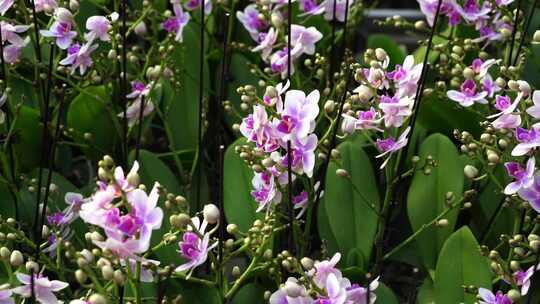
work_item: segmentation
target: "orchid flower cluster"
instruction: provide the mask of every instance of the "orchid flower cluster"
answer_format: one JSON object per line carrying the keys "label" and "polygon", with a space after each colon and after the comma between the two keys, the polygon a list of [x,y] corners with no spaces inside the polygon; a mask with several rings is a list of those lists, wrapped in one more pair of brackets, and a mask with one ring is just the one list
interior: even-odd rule
{"label": "orchid flower cluster", "polygon": [[[286,1],[259,1],[247,5],[243,11],[238,11],[236,16],[257,45],[250,51],[260,53],[261,59],[269,65],[269,74],[280,75],[283,80],[288,76],[288,69],[290,60],[290,75],[295,73],[295,63],[303,54],[310,55],[315,55],[315,45],[323,38],[323,34],[316,28],[312,26],[307,27],[296,23],[290,25],[290,32],[291,50],[288,49],[288,36],[285,18],[287,5]],[[307,17],[324,14],[324,20],[334,20],[334,1],[325,0],[318,4],[316,0],[302,0],[297,4],[302,12],[298,17]],[[342,23],[345,18],[345,8],[348,3],[350,9],[354,5],[354,0],[340,0],[335,3],[336,10],[335,19]]]}
{"label": "orchid flower cluster", "polygon": [[[513,28],[513,15],[508,6],[515,1],[511,0],[498,0],[494,1],[482,0],[464,0],[462,5],[454,0],[443,0],[440,9],[440,13],[448,18],[448,22],[449,26],[454,27],[463,24],[474,27],[478,33],[478,37],[474,39],[477,42],[482,42],[486,45],[493,41],[501,41],[509,38]],[[433,26],[439,0],[417,0],[421,10],[425,16],[429,25]]]}
{"label": "orchid flower cluster", "polygon": [[[389,70],[389,58],[385,51],[379,48],[375,50],[369,49],[365,54],[365,61],[370,63],[371,67],[356,69],[355,80],[360,84],[353,92],[352,101],[343,115],[343,119],[341,127],[344,133],[350,134],[356,131],[382,133],[381,137],[376,139],[376,146],[380,152],[377,158],[387,157],[380,167],[385,168],[392,154],[406,146],[410,129],[405,122],[412,116],[418,85],[422,71],[422,64],[415,64],[413,56],[407,56],[402,64],[396,64],[394,70]],[[391,135],[400,132],[396,137]]]}
{"label": "orchid flower cluster", "polygon": [[352,304],[371,304],[376,303],[377,298],[375,292],[379,284],[377,278],[372,281],[367,288],[350,282],[336,266],[341,258],[341,254],[337,253],[331,258],[332,259],[314,262],[308,259],[303,260],[304,267],[308,268],[301,281],[293,277],[289,277],[285,283],[269,297],[269,304],[295,303],[310,304],[335,303]]}
{"label": "orchid flower cluster", "polygon": [[[268,86],[262,100],[254,95],[250,95],[254,98],[253,112],[243,119],[239,128],[241,133],[247,141],[255,144],[254,148],[247,147],[247,151],[241,151],[241,156],[245,155],[247,161],[250,154],[256,157],[248,159],[252,164],[257,164],[252,183],[254,190],[250,193],[259,206],[257,211],[270,211],[272,207],[281,202],[283,187],[288,184],[289,180],[287,169],[290,165],[293,172],[292,180],[298,176],[304,175],[308,177],[312,177],[315,164],[315,152],[318,142],[318,137],[314,132],[317,118],[319,114],[319,104],[320,95],[319,91],[315,90],[306,95],[302,90],[289,90],[289,82],[272,86]],[[307,192],[303,191],[294,198],[295,209],[300,209],[299,217],[303,214],[307,207]],[[253,149],[249,155],[249,149]]]}

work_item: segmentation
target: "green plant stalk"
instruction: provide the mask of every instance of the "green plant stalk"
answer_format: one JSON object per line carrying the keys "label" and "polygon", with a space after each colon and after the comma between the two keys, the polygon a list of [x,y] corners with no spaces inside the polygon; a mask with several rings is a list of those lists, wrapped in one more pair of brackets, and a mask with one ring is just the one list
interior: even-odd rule
{"label": "green plant stalk", "polygon": [[386,260],[387,259],[411,242],[419,235],[425,230],[430,227],[437,223],[440,219],[444,218],[446,215],[457,207],[460,206],[463,201],[463,199],[461,199],[461,200],[453,204],[447,209],[445,210],[436,217],[431,221],[422,225],[418,230],[398,245],[395,247],[389,252],[383,256],[382,260]]}

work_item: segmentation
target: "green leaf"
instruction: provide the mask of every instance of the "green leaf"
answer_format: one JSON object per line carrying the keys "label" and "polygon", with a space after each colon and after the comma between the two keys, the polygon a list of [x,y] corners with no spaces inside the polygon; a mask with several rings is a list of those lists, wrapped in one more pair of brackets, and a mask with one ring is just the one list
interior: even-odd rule
{"label": "green leaf", "polygon": [[263,301],[265,289],[261,286],[257,284],[253,283],[249,283],[240,288],[237,293],[232,300],[230,304],[241,304],[258,303]]}
{"label": "green leaf", "polygon": [[398,304],[399,302],[393,291],[383,283],[379,283],[379,285],[377,289],[375,291],[376,296],[377,294],[377,298],[376,303],[393,304]]}
{"label": "green leaf", "polygon": [[41,157],[42,137],[43,127],[40,121],[38,111],[26,106],[22,106],[14,126],[14,142],[13,140],[14,153],[21,171],[27,171],[35,167],[40,163]]}
{"label": "green leaf", "polygon": [[228,147],[224,157],[224,206],[227,222],[237,224],[241,231],[247,231],[258,217],[256,210],[259,207],[250,195],[251,187],[251,181],[253,177],[253,172],[244,162],[235,151],[235,147],[246,143],[244,139],[239,139]]}
{"label": "green leaf", "polygon": [[175,281],[169,280],[168,287],[165,292],[169,295],[172,300],[179,295],[182,295],[182,303],[197,304],[221,304],[220,295],[218,289],[214,287],[204,286],[199,284],[182,281]]}
{"label": "green leaf", "polygon": [[394,65],[403,63],[406,56],[405,52],[390,36],[382,34],[373,34],[368,37],[367,47],[373,49],[380,48],[384,49],[390,58],[390,66],[393,67]]}
{"label": "green leaf", "polygon": [[[463,190],[464,177],[463,172],[463,165],[454,144],[445,136],[440,134],[433,134],[422,143],[419,154],[423,163],[428,155],[432,156],[437,165],[431,169],[431,174],[426,175],[422,169],[415,172],[407,197],[407,207],[409,219],[414,233],[424,225],[430,222],[448,208],[446,201],[446,192],[454,192],[455,200],[459,200]],[[447,227],[430,227],[424,230],[416,239],[425,267],[429,269],[434,269],[439,251],[448,236],[452,233],[459,211],[456,209],[449,212],[446,217],[449,223]]]}
{"label": "green leaf", "polygon": [[[173,140],[172,147],[176,150],[192,149],[197,148],[199,116],[199,45],[198,30],[195,23],[191,23],[184,29],[183,36],[184,41],[182,45],[177,48],[171,58],[175,58],[175,67],[183,70],[178,77],[181,86],[177,88],[169,85],[164,85],[163,92],[167,107],[165,123],[167,123],[171,128]],[[210,86],[208,66],[206,63],[205,66],[204,74],[205,92]]]}
{"label": "green leaf", "polygon": [[424,280],[424,281],[420,287],[417,297],[417,304],[436,304],[434,290],[433,282],[429,276],[427,276]]}
{"label": "green leaf", "polygon": [[[177,194],[181,194],[181,189],[177,179],[166,164],[161,161],[156,155],[151,152],[144,150],[140,150],[139,159],[139,163],[140,167],[138,172],[142,183],[146,185],[148,193],[151,190],[155,182],[159,182],[170,193]],[[170,229],[169,216],[172,215],[167,213],[168,208],[165,208],[163,200],[159,199],[158,206],[161,207],[164,212],[164,218],[160,229],[153,231],[151,246],[155,246]],[[154,254],[164,263],[171,263],[177,261],[179,257],[176,251],[178,249],[175,244],[163,247]],[[134,151],[132,151],[129,158],[132,162],[134,159]],[[130,168],[124,168],[124,169],[126,175]]]}
{"label": "green leaf", "polygon": [[[110,95],[102,85],[98,87],[90,87],[86,89],[88,93],[81,93],[75,98],[69,107],[67,118],[68,127],[75,130],[74,140],[79,143],[85,145],[90,147],[82,149],[88,156],[92,158],[97,158],[113,150],[117,137],[117,133],[115,129],[115,123],[111,115],[115,115],[106,108],[110,105]],[[84,133],[90,133],[92,136],[90,140],[84,139]]]}
{"label": "green leaf", "polygon": [[[370,160],[361,147],[362,142],[361,138],[357,137],[339,145],[338,149],[341,153],[340,165],[333,161],[329,165],[326,177],[325,193],[323,199],[331,230],[336,239],[339,250],[345,256],[356,248],[366,260],[370,257],[377,225],[377,215],[368,205],[372,205],[376,211],[379,207],[379,194]],[[337,176],[336,171],[339,167],[349,171],[350,179]],[[364,261],[364,265],[368,264]]]}
{"label": "green leaf", "polygon": [[329,254],[332,255],[339,251],[338,244],[337,246],[337,241],[331,229],[324,199],[321,199],[318,206],[317,211],[317,221],[319,236],[324,243]]}
{"label": "green leaf", "polygon": [[465,293],[463,286],[473,285],[476,287],[482,287],[491,289],[491,272],[488,264],[488,260],[479,253],[479,245],[474,236],[468,227],[466,225],[452,234],[445,243],[439,256],[435,273],[434,290],[437,304],[476,303],[475,295],[471,294]]}

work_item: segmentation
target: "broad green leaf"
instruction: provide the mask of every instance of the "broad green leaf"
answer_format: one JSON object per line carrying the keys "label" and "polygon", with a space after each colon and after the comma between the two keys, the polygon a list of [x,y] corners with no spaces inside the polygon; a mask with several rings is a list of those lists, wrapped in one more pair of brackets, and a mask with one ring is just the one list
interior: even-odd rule
{"label": "broad green leaf", "polygon": [[[89,147],[82,150],[91,158],[97,158],[113,150],[117,137],[117,132],[113,115],[117,115],[110,111],[110,95],[103,86],[86,88],[87,93],[81,93],[71,102],[67,115],[67,124],[69,128],[73,128],[75,133],[74,140],[79,143],[85,145]],[[84,133],[90,133],[92,137],[88,140],[84,139]]]}
{"label": "broad green leaf", "polygon": [[332,255],[339,251],[336,239],[331,229],[329,221],[327,212],[325,207],[326,205],[324,199],[321,199],[318,206],[317,211],[317,221],[319,236],[322,241],[324,241],[326,248],[330,255]]}
{"label": "broad green leaf", "polygon": [[472,285],[476,287],[482,287],[491,289],[491,273],[487,259],[480,254],[479,249],[479,245],[474,236],[468,227],[466,225],[452,234],[445,243],[439,256],[435,273],[434,287],[436,304],[450,304],[461,303],[470,304],[475,303],[475,295],[466,293],[462,287]]}
{"label": "broad green leaf", "polygon": [[38,111],[32,108],[26,106],[22,106],[16,119],[13,136],[15,136],[13,143],[15,157],[17,160],[17,164],[20,168],[21,171],[27,171],[35,167],[39,164],[41,159],[42,135],[42,124],[41,124]]}
{"label": "broad green leaf", "polygon": [[397,64],[402,64],[406,56],[405,52],[390,36],[382,34],[372,34],[368,36],[367,47],[373,49],[380,48],[384,49],[390,58],[390,66],[393,66]]}
{"label": "broad green leaf", "polygon": [[375,291],[376,296],[377,294],[377,298],[376,303],[393,304],[398,304],[399,302],[393,291],[383,283],[379,283],[379,285],[377,289]]}
{"label": "broad green leaf", "polygon": [[257,284],[253,283],[249,283],[240,288],[236,294],[231,301],[231,304],[239,304],[258,303],[264,300],[264,295],[265,289],[261,286]]}
{"label": "broad green leaf", "polygon": [[[433,134],[422,143],[419,154],[421,158],[421,166],[425,161],[427,156],[431,155],[436,162],[436,166],[431,169],[431,174],[426,175],[423,170],[415,171],[407,197],[407,207],[409,219],[414,233],[424,225],[430,222],[448,208],[446,200],[446,192],[454,192],[455,200],[459,200],[463,190],[464,179],[462,162],[454,145],[448,138],[440,134]],[[459,211],[456,209],[449,212],[446,217],[449,223],[447,227],[430,227],[424,230],[416,239],[425,267],[429,269],[434,269],[439,251],[446,239],[452,232]]]}
{"label": "broad green leaf", "polygon": [[257,217],[256,210],[258,206],[251,196],[251,182],[253,175],[252,171],[244,162],[235,151],[235,147],[246,143],[243,139],[239,139],[228,147],[224,157],[224,205],[227,222],[237,224],[241,231],[247,231],[251,226]]}
{"label": "broad green leaf", "polygon": [[[326,182],[324,198],[324,203],[331,230],[336,239],[339,250],[346,257],[351,250],[357,249],[366,260],[370,257],[377,225],[377,214],[368,205],[372,205],[376,211],[379,207],[379,194],[370,160],[361,147],[362,142],[361,138],[357,137],[339,145],[338,148],[341,153],[340,166],[334,160],[329,165],[326,177]],[[335,174],[338,168],[342,168],[348,171],[351,177],[350,179],[339,177]]]}
{"label": "broad green leaf", "polygon": [[0,207],[2,211],[1,214],[3,218],[7,218],[10,217],[15,218],[15,203],[13,198],[8,187],[3,183],[0,183]]}
{"label": "broad green leaf", "polygon": [[[167,107],[165,123],[168,124],[172,132],[173,141],[172,145],[175,150],[193,149],[197,147],[199,116],[199,48],[198,30],[195,23],[191,23],[184,29],[183,36],[183,41],[182,45],[178,47],[172,55],[175,61],[175,68],[181,69],[181,74],[177,77],[180,83],[179,87],[164,86],[163,92]],[[208,67],[205,63],[204,75],[205,91],[210,87]]]}
{"label": "broad green leaf", "polygon": [[164,284],[167,284],[165,293],[169,294],[170,299],[173,299],[179,295],[183,296],[182,297],[182,303],[197,304],[221,304],[220,295],[218,289],[214,287],[210,287],[194,283],[191,283],[183,281],[176,281],[170,280]]}
{"label": "broad green leaf", "polygon": [[[169,193],[180,194],[181,190],[180,186],[176,177],[167,166],[154,153],[144,150],[140,150],[139,161],[140,168],[138,172],[142,183],[146,185],[148,194],[150,192],[155,182],[159,182]],[[164,212],[164,216],[161,228],[159,230],[155,230],[152,235],[152,246],[156,245],[162,238],[162,236],[170,230],[169,216],[172,215],[167,213],[163,200],[159,199],[158,206],[161,207]],[[163,247],[155,253],[163,263],[167,263],[177,261],[179,257],[176,251],[178,249],[175,244]],[[130,160],[134,160],[134,150],[130,155]],[[130,168],[124,168],[124,173],[129,172]]]}
{"label": "broad green leaf", "polygon": [[424,279],[424,281],[420,287],[417,297],[417,304],[436,304],[434,290],[433,282],[431,278],[428,276]]}

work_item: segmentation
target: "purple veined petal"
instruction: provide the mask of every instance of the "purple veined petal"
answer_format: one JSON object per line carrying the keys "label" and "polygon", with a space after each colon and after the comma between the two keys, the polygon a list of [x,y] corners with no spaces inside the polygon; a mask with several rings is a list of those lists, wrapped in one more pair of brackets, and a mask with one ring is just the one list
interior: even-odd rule
{"label": "purple veined petal", "polygon": [[455,101],[461,104],[465,101],[466,97],[464,94],[459,91],[454,90],[450,90],[448,91],[447,92],[447,97],[454,101]]}
{"label": "purple veined petal", "polygon": [[51,281],[50,282],[50,286],[51,290],[56,291],[62,290],[63,289],[69,287],[69,285],[68,283],[57,280],[53,280]]}
{"label": "purple veined petal", "polygon": [[479,296],[485,301],[489,303],[494,303],[495,299],[495,295],[492,292],[492,291],[482,287],[478,289]]}
{"label": "purple veined petal", "polygon": [[25,274],[18,272],[16,274],[17,279],[22,283],[27,285],[30,284],[31,284],[31,279],[30,275]]}
{"label": "purple veined petal", "polygon": [[520,188],[521,188],[521,184],[518,182],[512,182],[506,186],[504,190],[504,194],[509,195],[511,195],[517,193]]}
{"label": "purple veined petal", "polygon": [[39,303],[46,304],[56,304],[58,303],[58,299],[56,297],[51,291],[47,290],[43,290],[37,289],[36,294],[36,299],[37,299]]}
{"label": "purple veined petal", "polygon": [[540,90],[536,90],[533,92],[532,99],[532,100],[535,106],[540,106]]}
{"label": "purple veined petal", "polygon": [[540,105],[536,105],[535,103],[535,105],[530,107],[526,109],[526,112],[532,117],[538,119],[540,118]]}

